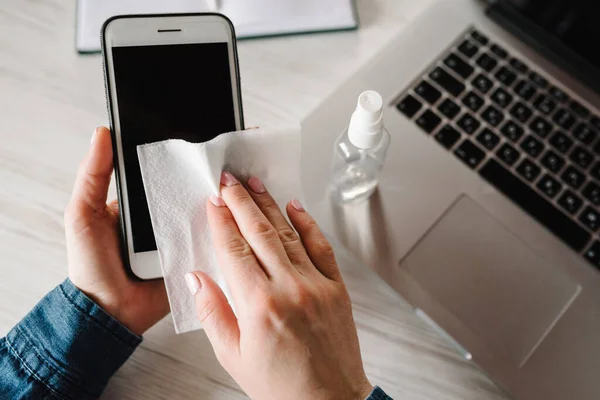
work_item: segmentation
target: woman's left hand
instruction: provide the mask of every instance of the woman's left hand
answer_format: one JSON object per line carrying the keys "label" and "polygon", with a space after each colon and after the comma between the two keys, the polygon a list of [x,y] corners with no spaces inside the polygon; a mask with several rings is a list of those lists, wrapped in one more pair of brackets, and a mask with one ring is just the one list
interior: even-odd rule
{"label": "woman's left hand", "polygon": [[95,132],[89,152],[80,165],[71,199],[65,213],[65,225],[69,272],[69,276],[73,284],[81,290],[107,312],[136,334],[140,335],[169,313],[169,305],[163,280],[145,282],[132,280],[126,271],[120,247],[118,222],[119,218],[118,202],[114,201],[106,203],[113,167],[113,155],[110,131],[104,127],[100,127]]}

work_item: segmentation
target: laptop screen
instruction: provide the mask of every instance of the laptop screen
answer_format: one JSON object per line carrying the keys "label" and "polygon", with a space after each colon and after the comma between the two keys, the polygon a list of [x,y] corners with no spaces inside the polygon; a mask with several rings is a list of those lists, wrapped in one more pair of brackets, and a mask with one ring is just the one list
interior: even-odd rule
{"label": "laptop screen", "polygon": [[490,14],[495,15],[494,11],[499,11],[501,17],[499,22],[511,25],[513,32],[520,36],[527,36],[528,41],[546,55],[590,85],[595,87],[600,77],[600,0],[504,0],[491,7]]}

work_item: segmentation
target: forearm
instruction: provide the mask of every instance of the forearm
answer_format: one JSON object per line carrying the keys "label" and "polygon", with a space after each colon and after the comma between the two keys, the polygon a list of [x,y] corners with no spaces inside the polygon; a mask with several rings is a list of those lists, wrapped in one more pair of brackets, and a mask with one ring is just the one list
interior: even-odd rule
{"label": "forearm", "polygon": [[128,330],[77,289],[70,281],[66,280],[41,300],[31,312],[0,341],[0,398],[36,398],[89,399],[96,398],[101,394],[109,379],[128,358],[142,339]]}

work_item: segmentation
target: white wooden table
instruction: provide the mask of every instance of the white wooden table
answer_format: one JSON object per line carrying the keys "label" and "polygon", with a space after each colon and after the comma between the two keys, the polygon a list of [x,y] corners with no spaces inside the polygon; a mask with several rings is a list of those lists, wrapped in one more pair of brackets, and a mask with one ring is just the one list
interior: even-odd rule
{"label": "white wooden table", "polygon": [[[87,149],[93,128],[107,122],[100,55],[79,56],[74,49],[75,0],[1,0],[0,5],[0,254],[0,336],[6,334],[34,305],[40,298],[65,278],[67,274],[62,212],[68,200],[77,165]],[[373,54],[427,4],[427,0],[357,0],[362,26],[359,31],[240,42],[239,46],[246,125],[277,126],[299,123],[320,101]],[[381,386],[397,399],[503,399],[508,398],[475,367],[462,359],[428,327],[413,315],[409,306],[371,271],[359,266],[345,265],[344,275],[352,296],[366,370],[372,382]],[[229,399],[246,398],[241,390],[219,365],[203,331],[177,336],[168,317],[148,332],[142,345],[111,381],[103,398],[136,399]]]}

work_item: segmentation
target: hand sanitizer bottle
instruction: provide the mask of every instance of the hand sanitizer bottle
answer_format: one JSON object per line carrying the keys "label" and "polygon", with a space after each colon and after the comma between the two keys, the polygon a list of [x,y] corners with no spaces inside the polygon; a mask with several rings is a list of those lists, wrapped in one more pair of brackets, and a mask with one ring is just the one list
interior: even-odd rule
{"label": "hand sanitizer bottle", "polygon": [[378,175],[383,165],[390,142],[390,134],[383,126],[383,100],[380,94],[374,91],[366,91],[359,96],[357,107],[350,121],[349,128],[343,132],[336,142],[334,153],[332,179],[333,194],[338,201],[344,204],[366,199],[374,192],[378,184]]}

